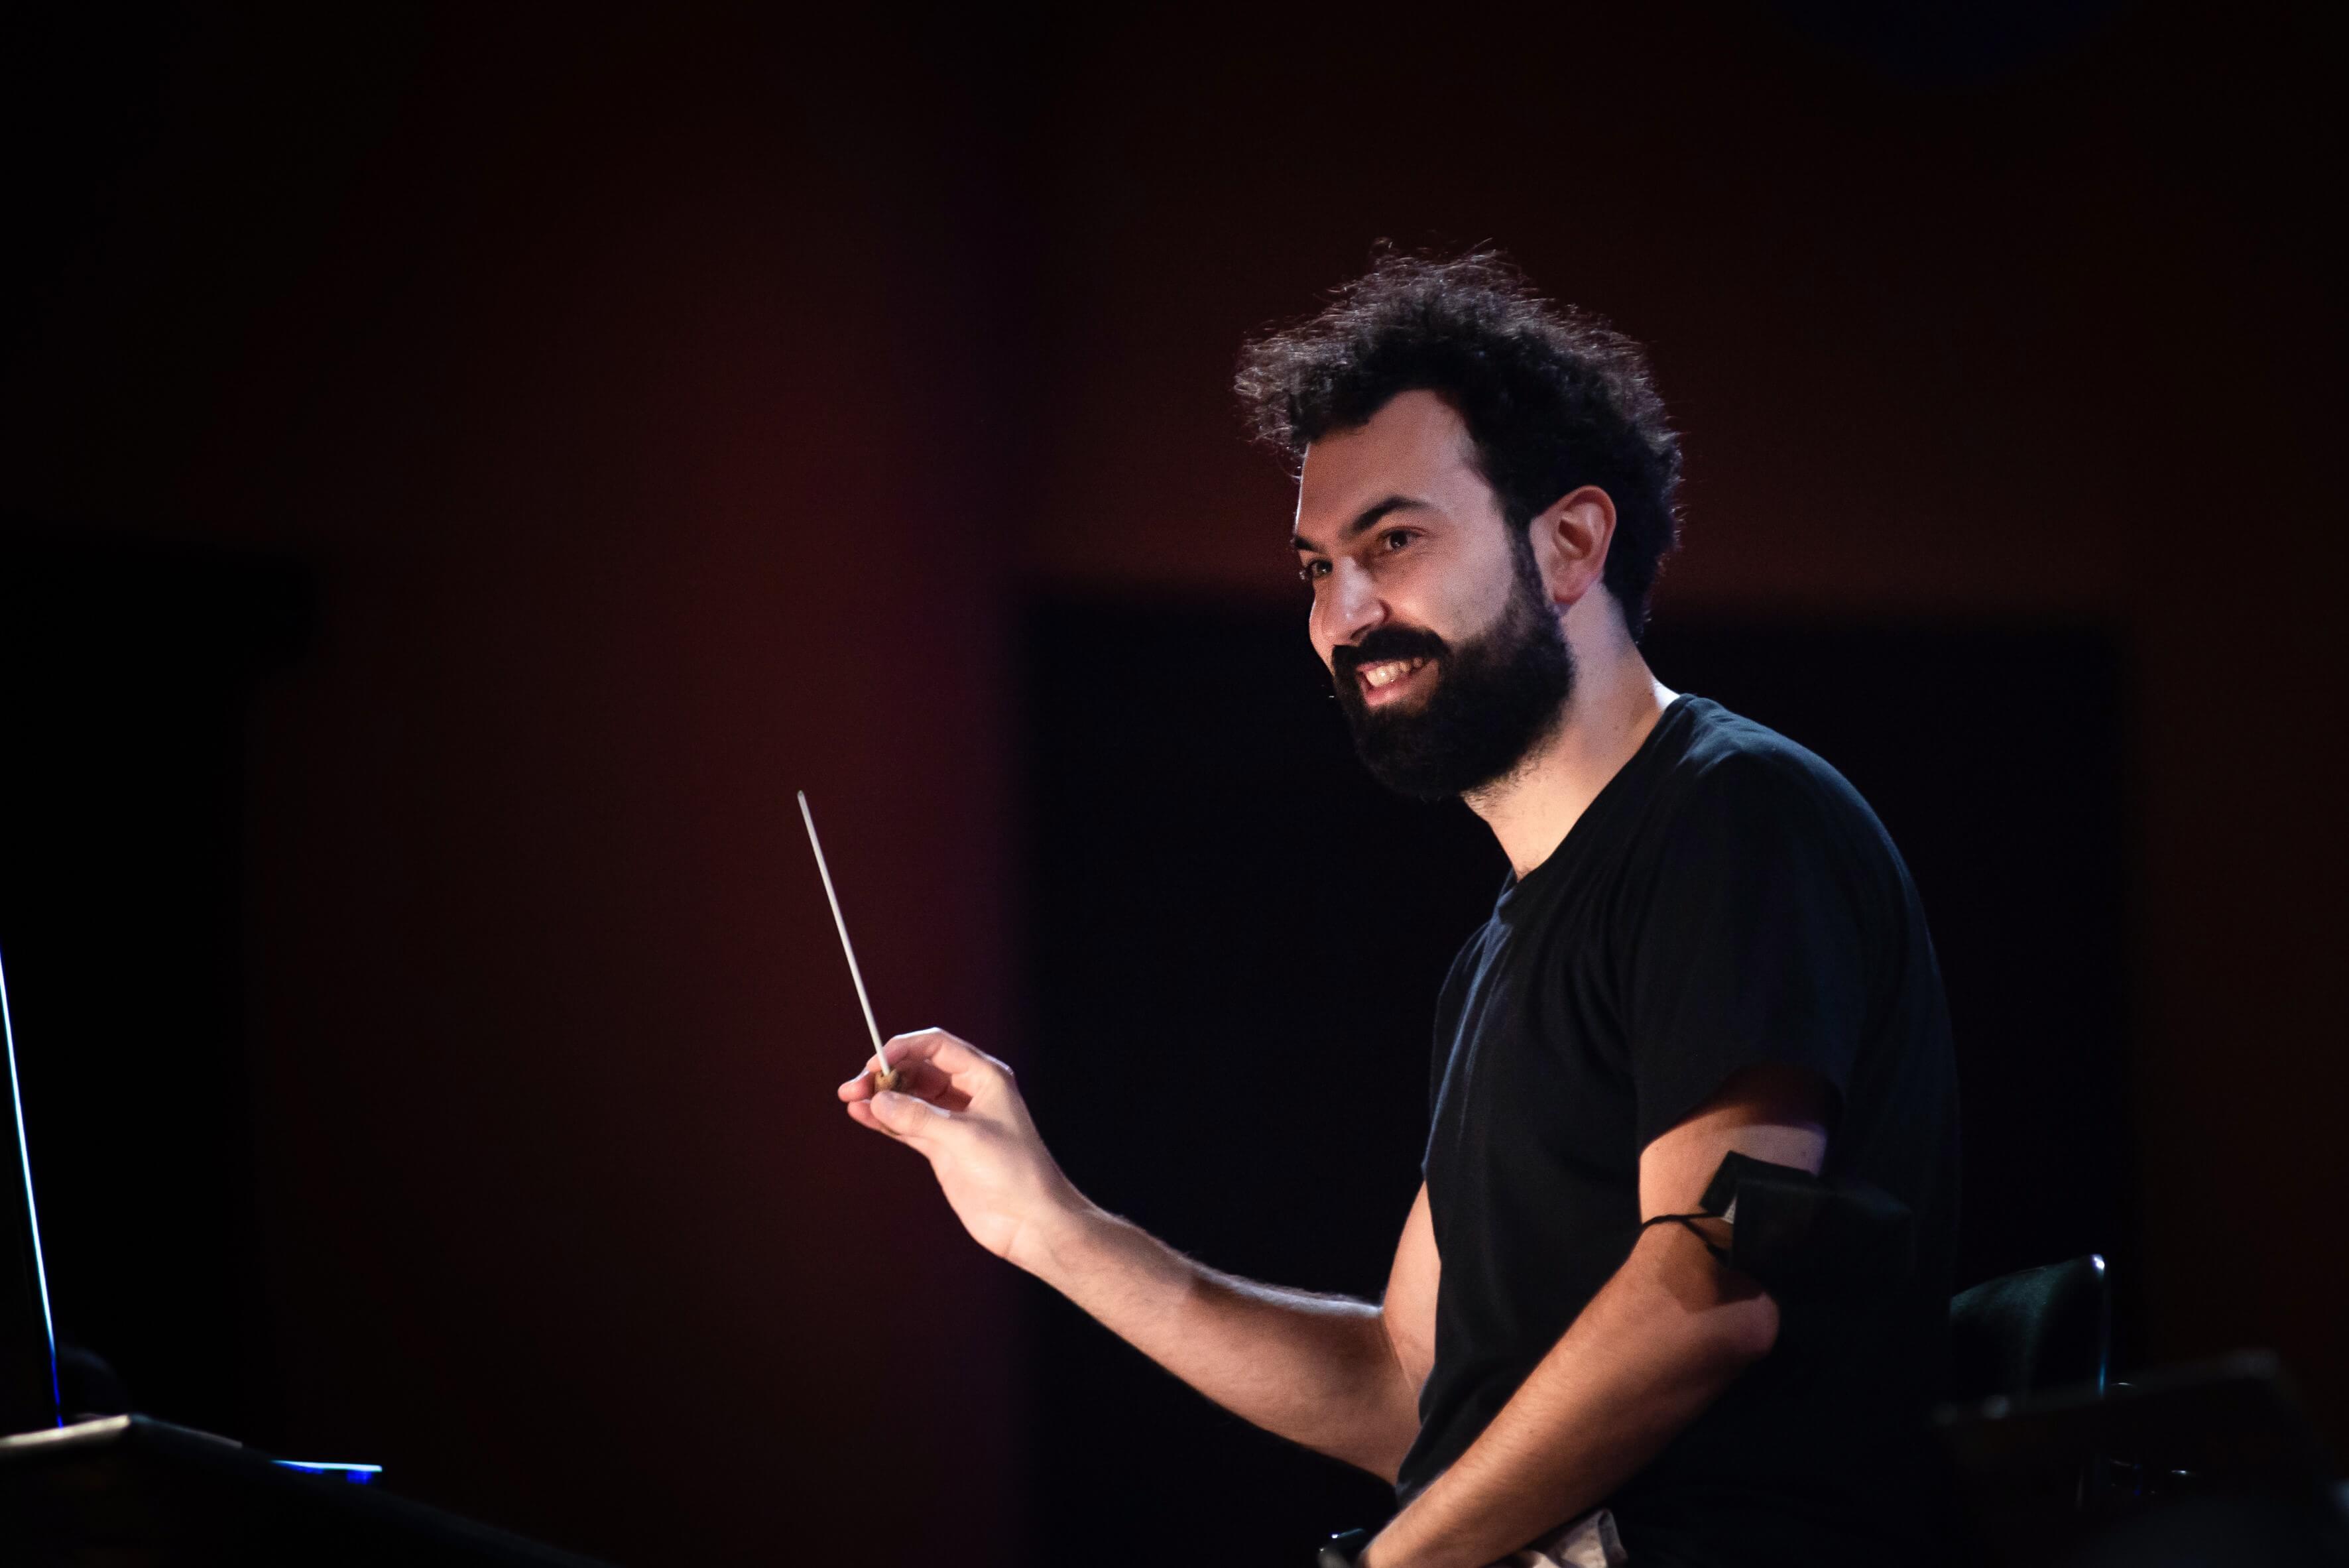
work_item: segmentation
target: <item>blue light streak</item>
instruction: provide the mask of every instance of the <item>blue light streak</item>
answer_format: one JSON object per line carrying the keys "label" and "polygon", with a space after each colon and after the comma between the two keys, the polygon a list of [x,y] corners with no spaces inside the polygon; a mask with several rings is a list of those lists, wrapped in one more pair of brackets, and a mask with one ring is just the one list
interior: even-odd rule
{"label": "blue light streak", "polygon": [[34,1268],[47,1339],[55,1418],[57,1426],[64,1426],[55,1335],[37,1220],[12,1031],[4,965],[0,965],[0,1047],[5,1047],[15,1130],[25,1182],[27,1220],[30,1227]]}
{"label": "blue light streak", "polygon": [[273,1461],[283,1468],[337,1478],[351,1483],[364,1485],[370,1484],[381,1474],[383,1467],[378,1464],[325,1461],[299,1461],[281,1459]]}

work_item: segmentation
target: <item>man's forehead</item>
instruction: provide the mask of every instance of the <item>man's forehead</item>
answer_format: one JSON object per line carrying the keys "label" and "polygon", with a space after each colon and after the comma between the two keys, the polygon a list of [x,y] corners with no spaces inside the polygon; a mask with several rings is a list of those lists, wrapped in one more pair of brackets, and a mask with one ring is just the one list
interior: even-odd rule
{"label": "man's forehead", "polygon": [[1296,522],[1297,534],[1326,542],[1371,510],[1396,497],[1439,507],[1473,499],[1485,489],[1465,424],[1447,403],[1432,392],[1415,390],[1398,394],[1360,427],[1330,434],[1309,445],[1301,469]]}

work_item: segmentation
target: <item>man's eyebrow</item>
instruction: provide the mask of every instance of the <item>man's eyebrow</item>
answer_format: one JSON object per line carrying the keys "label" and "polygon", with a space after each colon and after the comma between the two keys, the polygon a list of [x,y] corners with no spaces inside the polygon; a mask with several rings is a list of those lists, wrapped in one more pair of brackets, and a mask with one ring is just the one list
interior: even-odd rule
{"label": "man's eyebrow", "polygon": [[[1390,495],[1363,511],[1348,522],[1342,531],[1341,539],[1356,539],[1394,512],[1432,510],[1433,502],[1397,494]],[[1299,551],[1312,551],[1321,548],[1292,532],[1291,548]]]}

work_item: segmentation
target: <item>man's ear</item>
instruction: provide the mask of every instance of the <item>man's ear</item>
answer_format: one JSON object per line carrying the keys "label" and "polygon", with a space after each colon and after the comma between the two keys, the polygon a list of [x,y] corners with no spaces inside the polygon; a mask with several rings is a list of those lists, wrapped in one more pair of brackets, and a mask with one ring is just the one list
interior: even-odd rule
{"label": "man's ear", "polygon": [[1597,486],[1583,486],[1563,496],[1531,520],[1527,534],[1537,571],[1550,601],[1560,609],[1570,608],[1600,583],[1618,520],[1611,496]]}

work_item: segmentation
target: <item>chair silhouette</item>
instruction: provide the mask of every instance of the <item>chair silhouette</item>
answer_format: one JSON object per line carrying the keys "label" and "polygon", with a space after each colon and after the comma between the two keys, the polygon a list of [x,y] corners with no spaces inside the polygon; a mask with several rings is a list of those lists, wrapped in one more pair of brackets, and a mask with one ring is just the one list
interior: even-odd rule
{"label": "chair silhouette", "polygon": [[2089,1386],[2100,1394],[2106,1387],[2110,1354],[2110,1298],[2104,1258],[2093,1253],[1996,1278],[1962,1291],[1951,1302],[1948,1398],[1958,1402],[1976,1402],[1998,1397],[2012,1398],[2062,1387]]}

